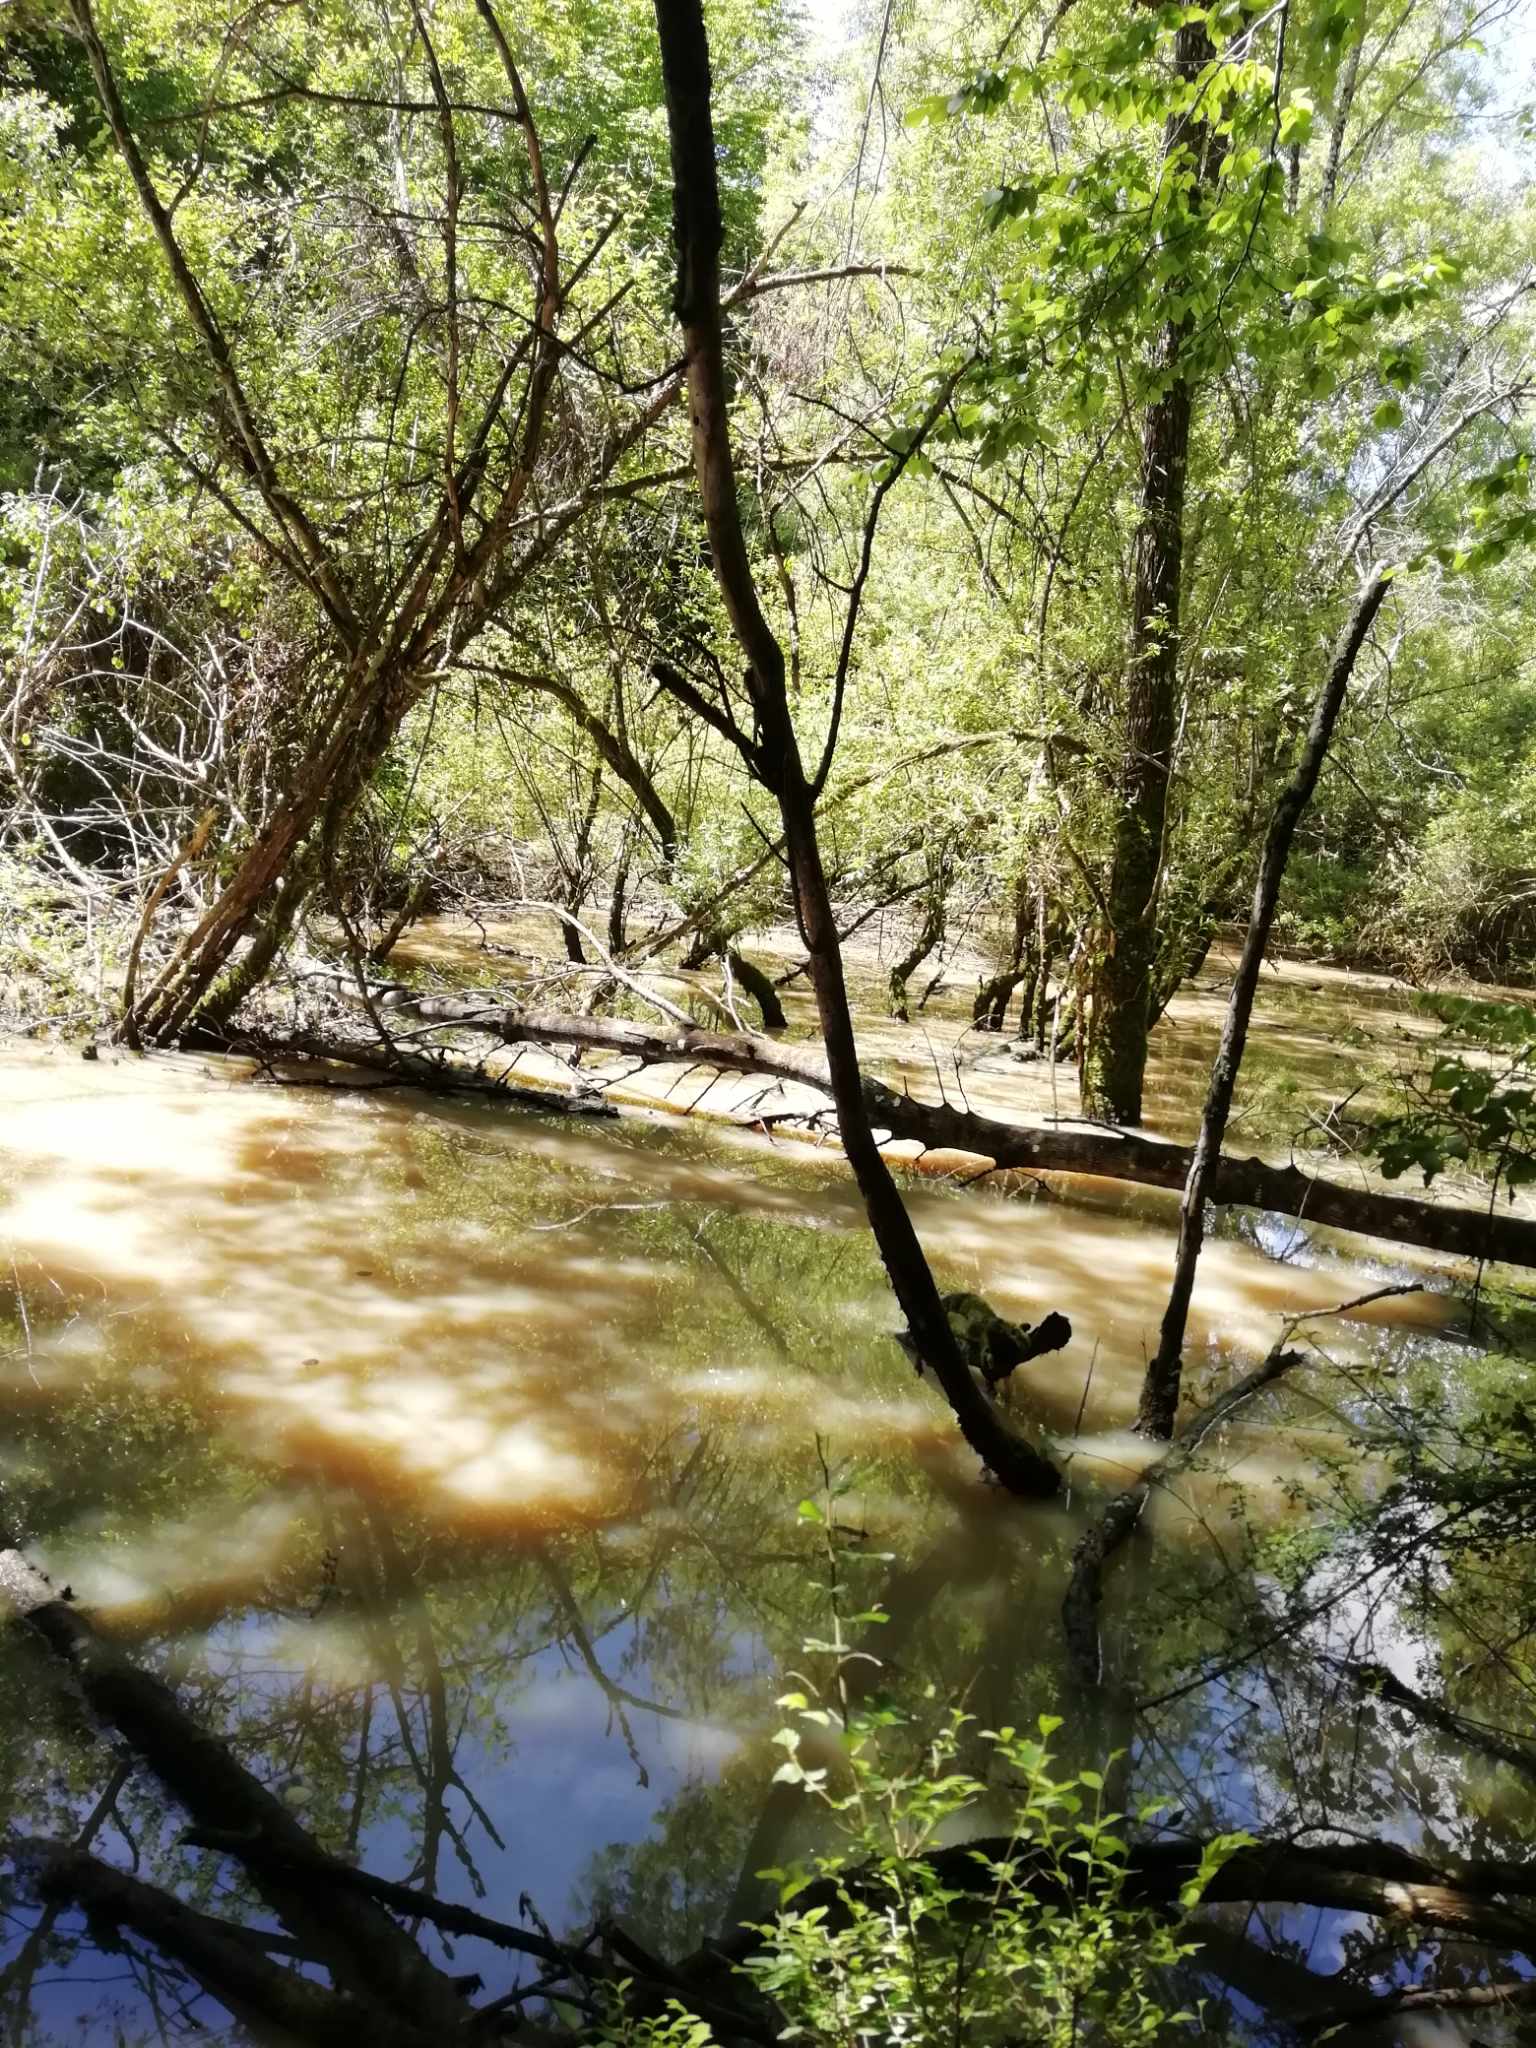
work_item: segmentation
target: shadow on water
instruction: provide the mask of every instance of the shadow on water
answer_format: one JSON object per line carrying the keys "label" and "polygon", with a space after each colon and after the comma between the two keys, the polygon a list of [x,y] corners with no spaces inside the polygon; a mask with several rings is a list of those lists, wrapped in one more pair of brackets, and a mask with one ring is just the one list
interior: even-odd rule
{"label": "shadow on water", "polygon": [[[100,1620],[178,1680],[186,1703],[339,1854],[505,1916],[523,1891],[562,1927],[608,1903],[662,1953],[679,1953],[755,1899],[754,1873],[804,1843],[804,1804],[767,1790],[775,1696],[827,1622],[826,1555],[795,1507],[837,1469],[845,1598],[890,1618],[868,1634],[882,1686],[907,1701],[963,1699],[982,1723],[1023,1722],[1066,1696],[1056,1617],[1072,1542],[1100,1488],[1136,1472],[1146,1450],[1123,1436],[1172,1261],[1171,1203],[1151,1193],[1032,1199],[920,1187],[913,1208],[945,1284],[979,1289],[1010,1315],[1065,1309],[1077,1331],[1070,1352],[1030,1367],[1015,1413],[1070,1440],[1067,1504],[1024,1512],[980,1484],[938,1401],[891,1341],[894,1311],[844,1176],[804,1148],[658,1121],[586,1130],[481,1106],[252,1086],[240,1067],[168,1058],[82,1068],[62,1052],[7,1055],[11,1107],[0,1143],[0,1264],[17,1306],[0,1331],[7,1418],[0,1447],[4,1523]],[[1297,1526],[1296,1476],[1344,1446],[1357,1372],[1453,1359],[1448,1297],[1420,1294],[1331,1325],[1303,1386],[1266,1398],[1153,1513],[1159,1535],[1110,1586],[1111,1707],[1071,1718],[1060,1739],[1084,1761],[1125,1746],[1136,1798],[1170,1797],[1199,1824],[1349,1825],[1496,1854],[1531,1818],[1522,1797],[1463,1797],[1467,1761],[1358,1702],[1343,1710],[1309,1639],[1145,1715],[1131,1714],[1257,1623],[1251,1546]],[[127,1775],[36,1655],[0,1667],[0,1800],[12,1829],[75,1840],[225,1914],[253,1906],[177,1846],[179,1817],[144,1773]],[[17,1898],[0,1967],[0,2036],[18,2041],[170,2040],[190,2017],[220,2028],[218,2008],[147,1950],[102,1946],[74,1912],[49,1920]],[[1288,1236],[1275,1257],[1248,1230],[1214,1242],[1203,1266],[1191,1350],[1195,1393],[1265,1353],[1285,1315],[1328,1307],[1378,1282],[1382,1271]],[[1356,1628],[1405,1658],[1387,1601]],[[1337,1914],[1309,1936],[1347,1954],[1351,1928]],[[477,1950],[461,1967],[511,1977]]]}

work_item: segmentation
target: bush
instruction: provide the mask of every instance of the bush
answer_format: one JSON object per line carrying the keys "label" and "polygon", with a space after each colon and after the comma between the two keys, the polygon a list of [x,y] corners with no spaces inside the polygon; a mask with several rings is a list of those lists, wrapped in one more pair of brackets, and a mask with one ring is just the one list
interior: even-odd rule
{"label": "bush", "polygon": [[[1246,1837],[1230,1835],[1213,1844],[1173,1914],[1139,1905],[1126,1895],[1129,1848],[1098,1771],[1055,1778],[1045,1740],[1061,1722],[1042,1715],[1038,1741],[1010,1728],[981,1732],[997,1769],[990,1785],[956,1767],[968,1717],[954,1713],[913,1770],[890,1773],[879,1762],[877,1738],[896,1718],[884,1710],[852,1723],[844,1732],[852,1789],[834,1793],[826,1772],[801,1762],[799,1730],[788,1727],[777,1738],[788,1754],[776,1777],[803,1785],[836,1819],[844,1840],[809,1866],[764,1873],[780,1882],[780,1908],[742,1971],[777,2013],[781,2039],[814,2048],[956,2048],[1087,2048],[1087,2044],[1156,2044],[1201,2028],[1199,2012],[1166,2004],[1168,1974],[1199,1947],[1185,1936],[1185,1918],[1222,1862]],[[660,2018],[634,2019],[619,2009],[598,2037],[610,2048],[710,2048],[715,2036],[676,2003]],[[964,1847],[962,1817],[977,1817],[1007,1798],[1006,1832]],[[833,1716],[797,1692],[780,1701],[804,1721],[828,1728]],[[962,1845],[935,1853],[959,1833]]]}

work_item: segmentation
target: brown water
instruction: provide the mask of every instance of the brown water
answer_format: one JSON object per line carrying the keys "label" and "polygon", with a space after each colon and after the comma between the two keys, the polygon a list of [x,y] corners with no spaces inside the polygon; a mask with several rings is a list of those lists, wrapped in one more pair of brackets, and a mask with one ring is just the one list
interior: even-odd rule
{"label": "brown water", "polygon": [[[13,1046],[6,1050],[0,1186],[0,1365],[8,1398],[0,1451],[0,1518],[100,1617],[179,1669],[187,1698],[265,1778],[285,1784],[323,1839],[381,1869],[509,1913],[524,1890],[553,1922],[577,1925],[609,1899],[662,1949],[681,1950],[746,1899],[785,1814],[763,1798],[775,1692],[826,1622],[825,1559],[795,1504],[841,1474],[849,1586],[891,1612],[878,1646],[892,1687],[916,1699],[927,1681],[1015,1723],[1065,1699],[1055,1608],[1082,1513],[1145,1455],[1124,1433],[1171,1269],[1173,1198],[1097,1186],[1007,1194],[914,1183],[912,1209],[941,1277],[1022,1318],[1061,1308],[1075,1324],[1072,1348],[1021,1373],[1016,1416],[1055,1437],[1073,1483],[1066,1505],[1024,1511],[981,1485],[939,1402],[890,1341],[896,1318],[843,1170],[808,1146],[656,1115],[587,1125],[407,1094],[273,1087],[237,1063]],[[1161,1693],[1217,1649],[1252,1597],[1233,1565],[1253,1531],[1296,1522],[1295,1480],[1323,1471],[1372,1389],[1405,1372],[1457,1373],[1456,1301],[1436,1290],[1314,1325],[1316,1359],[1289,1391],[1257,1405],[1156,1510],[1159,1543],[1121,1578],[1109,1615],[1111,1664],[1132,1692]],[[1420,1782],[1432,1746],[1354,1717],[1338,1737],[1304,1656],[1208,1686],[1133,1724],[1078,1712],[1060,1738],[1082,1751],[1131,1740],[1138,1797],[1168,1790],[1202,1818],[1288,1824],[1357,1812],[1414,1840],[1461,1824]],[[1286,1318],[1428,1270],[1249,1217],[1212,1244],[1202,1265],[1190,1346],[1192,1393],[1217,1388],[1267,1350]],[[161,2040],[142,1961],[102,1954],[68,1914],[57,1953],[27,1951],[33,1909],[12,1916],[0,2039]],[[115,1761],[26,1656],[0,1674],[0,1796],[14,1825],[67,1837],[80,1829]],[[1279,1066],[1305,1074],[1298,1109],[1346,1092],[1363,1049],[1423,1029],[1386,991],[1290,977],[1259,1015],[1259,1108]],[[1049,1077],[964,1041],[958,991],[914,1031],[872,1022],[869,1056],[960,1076],[976,1106],[1017,1114],[1049,1103]],[[100,1825],[98,1850],[181,1887],[194,1878],[161,1795],[136,1776]],[[1167,1123],[1183,1117],[1220,997],[1206,986],[1177,1005],[1155,1079]],[[1395,1637],[1389,1600],[1369,1616],[1375,1653],[1409,1669],[1423,1646]],[[1520,1835],[1524,1806],[1473,1801],[1483,1833]],[[451,929],[417,941],[455,965]],[[1355,1743],[1347,1794],[1336,1754]]]}

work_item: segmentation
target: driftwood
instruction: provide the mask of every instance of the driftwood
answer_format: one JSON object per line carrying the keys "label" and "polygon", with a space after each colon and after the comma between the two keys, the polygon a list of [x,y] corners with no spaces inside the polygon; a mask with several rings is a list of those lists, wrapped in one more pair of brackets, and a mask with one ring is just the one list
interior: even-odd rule
{"label": "driftwood", "polygon": [[[414,1020],[472,1031],[511,1045],[565,1046],[624,1055],[648,1064],[690,1064],[790,1081],[830,1093],[829,1071],[819,1051],[750,1033],[731,1034],[534,1009],[471,997],[422,996],[396,985],[371,992],[379,1008]],[[1426,1248],[1446,1256],[1536,1267],[1536,1223],[1534,1219],[1345,1186],[1291,1167],[1222,1155],[1212,1178],[1208,1198],[1216,1205],[1263,1209],[1321,1226]],[[1106,1178],[1181,1192],[1188,1180],[1193,1148],[1121,1131],[1005,1123],[950,1104],[921,1103],[866,1075],[863,1086],[872,1118],[890,1137],[987,1159],[999,1168]],[[334,978],[338,993],[356,993],[341,977]]]}

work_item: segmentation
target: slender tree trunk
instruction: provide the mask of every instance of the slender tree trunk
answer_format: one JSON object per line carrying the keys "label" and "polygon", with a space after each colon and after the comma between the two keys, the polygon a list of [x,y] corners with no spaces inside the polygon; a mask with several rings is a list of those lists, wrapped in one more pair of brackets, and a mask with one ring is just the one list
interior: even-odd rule
{"label": "slender tree trunk", "polygon": [[[1135,540],[1131,631],[1126,677],[1124,760],[1106,900],[1109,927],[1093,991],[1093,1013],[1083,1043],[1082,1085],[1086,1112],[1105,1121],[1140,1124],[1158,942],[1156,909],[1177,709],[1185,487],[1192,408],[1192,390],[1179,365],[1188,336],[1188,320],[1170,321],[1162,337],[1159,368],[1171,381],[1147,413],[1142,449],[1140,510]],[[1175,39],[1175,68],[1183,78],[1194,78],[1213,55],[1204,22],[1182,26]],[[1164,158],[1178,148],[1192,154],[1197,180],[1205,178],[1206,130],[1182,117],[1167,124]]]}
{"label": "slender tree trunk", "polygon": [[1048,939],[1041,947],[1032,1015],[1021,1017],[1021,1036],[1031,1035],[1037,1051],[1045,1053],[1048,1047],[1051,1030],[1050,978],[1054,955]]}
{"label": "slender tree trunk", "polygon": [[1162,1323],[1158,1349],[1145,1374],[1136,1426],[1143,1434],[1166,1438],[1172,1434],[1178,1405],[1187,1317],[1204,1233],[1204,1213],[1221,1165],[1221,1151],[1263,961],[1297,825],[1312,796],[1360,652],[1386,594],[1388,581],[1376,574],[1361,595],[1339,641],[1316,704],[1297,766],[1276,804],[1267,833],[1255,886],[1249,923],[1230,997],[1182,1202],[1174,1278]]}
{"label": "slender tree trunk", "polygon": [[607,923],[609,952],[615,959],[623,956],[626,945],[627,892],[631,859],[630,840],[626,834],[612,887]]}
{"label": "slender tree trunk", "polygon": [[936,893],[930,894],[925,906],[922,925],[910,949],[891,969],[889,979],[890,1010],[893,1017],[904,1022],[909,1021],[908,983],[912,975],[940,942],[945,929],[945,910],[941,879]]}
{"label": "slender tree trunk", "polygon": [[1364,37],[1363,19],[1355,28],[1340,76],[1319,200],[1319,216],[1324,225],[1335,204],[1345,136],[1357,88]]}
{"label": "slender tree trunk", "polygon": [[1026,982],[1029,990],[1024,999],[1021,1032],[1027,1031],[1037,963],[1031,945],[1031,927],[1034,915],[1034,902],[1027,870],[1021,869],[1015,884],[1013,926],[1007,964],[981,984],[973,1004],[973,1021],[980,1028],[1001,1032],[1005,1022],[1008,1003],[1021,981]]}
{"label": "slender tree trunk", "polygon": [[742,529],[730,442],[720,314],[719,261],[723,231],[712,115],[709,52],[700,0],[655,0],[671,146],[678,269],[674,304],[683,330],[696,476],[716,577],[735,636],[745,655],[757,734],[738,733],[735,743],[751,770],[778,801],[798,918],[804,939],[842,1138],[883,1263],[918,1350],[934,1370],[968,1442],[1010,1491],[1040,1497],[1057,1492],[1060,1477],[1046,1459],[1006,1428],[972,1378],[950,1326],[925,1254],[871,1129],[843,970],[839,937],[818,844],[813,793],[801,760],[789,703],[784,652],[762,611]]}

